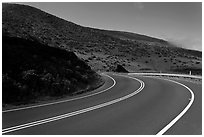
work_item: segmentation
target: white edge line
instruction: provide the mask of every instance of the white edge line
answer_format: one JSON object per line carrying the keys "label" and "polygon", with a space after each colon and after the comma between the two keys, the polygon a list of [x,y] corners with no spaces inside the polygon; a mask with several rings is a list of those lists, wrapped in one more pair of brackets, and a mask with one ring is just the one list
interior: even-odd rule
{"label": "white edge line", "polygon": [[40,107],[52,105],[63,103],[76,100],[85,98],[99,94],[104,92],[110,89],[115,86],[116,82],[113,78],[106,74],[101,74],[104,75],[112,79],[114,83],[112,84],[114,85],[112,85],[108,88],[99,92],[98,92],[84,96],[78,97],[79,98],[74,98],[66,100],[59,101],[55,102],[48,103],[37,105],[30,106],[26,107],[24,107],[13,109],[5,110],[1,112],[4,113],[16,111],[28,109]]}
{"label": "white edge line", "polygon": [[43,124],[54,121],[66,118],[80,114],[91,111],[107,106],[111,105],[124,100],[129,98],[139,93],[143,89],[145,85],[144,82],[136,78],[120,75],[119,76],[127,77],[135,80],[136,80],[140,82],[140,88],[130,94],[127,95],[113,100],[108,102],[97,105],[83,109],[76,111],[72,112],[57,116],[45,119],[32,122],[16,126],[7,128],[2,130],[2,134],[3,134],[19,130],[26,128],[32,127],[34,126]]}
{"label": "white edge line", "polygon": [[176,123],[189,109],[193,103],[194,101],[194,94],[192,90],[190,88],[183,84],[173,80],[161,78],[159,79],[162,79],[173,82],[174,83],[178,84],[184,87],[189,91],[190,91],[191,95],[191,98],[189,103],[188,104],[179,115],[178,115],[168,124],[161,130],[155,135],[162,135]]}
{"label": "white edge line", "polygon": [[167,79],[164,79],[175,83],[176,83],[184,87],[189,91],[190,91],[191,95],[191,98],[189,103],[182,112],[178,115],[167,125],[160,131],[156,134],[158,135],[162,135],[176,123],[189,109],[193,103],[194,101],[194,94],[192,90],[190,88],[183,84],[176,81],[171,80]]}

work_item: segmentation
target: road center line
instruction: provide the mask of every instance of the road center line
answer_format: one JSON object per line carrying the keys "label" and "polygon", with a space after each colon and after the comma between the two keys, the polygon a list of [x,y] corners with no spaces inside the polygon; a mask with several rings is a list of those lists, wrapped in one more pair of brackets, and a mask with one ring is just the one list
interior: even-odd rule
{"label": "road center line", "polygon": [[113,100],[108,102],[107,102],[97,105],[83,109],[76,111],[64,114],[58,116],[52,117],[45,119],[40,120],[28,123],[20,125],[7,128],[2,130],[2,134],[3,134],[19,130],[35,126],[51,122],[62,119],[77,115],[91,111],[108,106],[116,103],[127,99],[139,93],[143,89],[145,85],[144,82],[136,78],[130,77],[129,76],[117,75],[120,76],[127,77],[138,81],[139,83],[140,81],[140,85],[139,89],[138,89],[130,94],[127,95]]}
{"label": "road center line", "polygon": [[84,96],[74,98],[66,100],[59,101],[55,102],[48,103],[37,105],[30,106],[26,107],[24,107],[13,109],[6,110],[2,111],[4,113],[18,111],[28,109],[34,108],[47,106],[52,105],[63,103],[76,100],[85,98],[93,96],[104,92],[109,90],[110,89],[115,86],[116,82],[113,78],[106,74],[102,74],[110,78],[114,82],[113,85],[112,85],[106,89],[99,92],[98,92]]}

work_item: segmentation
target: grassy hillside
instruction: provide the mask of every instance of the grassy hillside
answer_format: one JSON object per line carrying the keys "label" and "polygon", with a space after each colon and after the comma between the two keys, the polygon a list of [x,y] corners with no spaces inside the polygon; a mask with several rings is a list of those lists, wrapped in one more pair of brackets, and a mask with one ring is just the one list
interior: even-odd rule
{"label": "grassy hillside", "polygon": [[61,97],[66,95],[70,95],[74,94],[78,92],[85,92],[91,90],[100,86],[103,82],[99,75],[92,71],[90,67],[83,61],[78,58],[73,52],[69,52],[58,48],[50,47],[49,46],[40,44],[38,41],[34,41],[26,40],[21,38],[13,37],[3,36],[2,58],[3,74],[2,78],[3,104],[21,104],[34,102],[40,99],[52,97]]}
{"label": "grassy hillside", "polygon": [[142,41],[153,42],[157,42],[162,43],[167,46],[169,45],[170,46],[167,41],[160,39],[154,38],[149,36],[138,34],[128,32],[116,31],[101,30],[101,32],[102,32],[110,36],[121,39],[125,40],[138,41]]}
{"label": "grassy hillside", "polygon": [[114,71],[117,69],[117,65],[121,65],[130,72],[141,71],[154,71],[171,72],[186,73],[191,70],[193,74],[201,74],[202,68],[202,53],[198,51],[184,49],[174,46],[173,46],[164,40],[142,35],[127,32],[103,30],[86,27],[81,26],[54,16],[35,8],[29,6],[13,4],[3,4],[2,25],[3,33],[7,36],[17,37],[32,40],[36,40],[52,47],[59,47],[68,51],[72,51],[76,53],[76,55],[86,61],[91,67],[93,69],[97,71]]}

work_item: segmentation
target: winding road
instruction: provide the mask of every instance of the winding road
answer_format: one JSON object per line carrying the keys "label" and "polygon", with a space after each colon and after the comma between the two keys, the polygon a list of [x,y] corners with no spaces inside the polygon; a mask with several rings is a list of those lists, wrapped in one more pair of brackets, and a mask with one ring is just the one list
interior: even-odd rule
{"label": "winding road", "polygon": [[131,74],[130,75],[124,74],[119,74],[108,73],[103,74],[106,81],[104,85],[92,92],[74,97],[56,101],[54,102],[48,102],[45,104],[37,104],[33,106],[28,106],[21,108],[7,110],[3,110],[2,115],[2,134],[6,134],[47,135],[61,135],[65,134],[74,135],[143,135],[166,134],[188,134],[193,135],[202,134],[202,85],[184,81],[174,80]]}

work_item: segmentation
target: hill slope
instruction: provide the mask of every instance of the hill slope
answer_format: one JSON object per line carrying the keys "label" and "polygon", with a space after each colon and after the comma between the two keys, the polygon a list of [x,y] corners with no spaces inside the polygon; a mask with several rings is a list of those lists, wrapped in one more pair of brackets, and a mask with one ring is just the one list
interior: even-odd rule
{"label": "hill slope", "polygon": [[86,63],[79,59],[73,52],[69,52],[56,48],[40,44],[38,41],[31,41],[20,38],[3,36],[3,45],[2,49],[3,53],[3,58],[2,62],[3,68],[3,82],[2,86],[3,96],[3,104],[9,103],[10,104],[27,103],[32,102],[44,97],[60,97],[66,95],[71,95],[77,92],[83,92],[94,89],[102,84],[102,80]]}
{"label": "hill slope", "polygon": [[77,56],[83,59],[96,71],[115,71],[118,64],[121,65],[129,71],[152,71],[175,72],[187,73],[191,70],[195,74],[201,74],[202,68],[202,53],[198,51],[189,50],[176,47],[171,45],[167,41],[142,35],[126,32],[102,30],[85,27],[80,26],[71,22],[64,20],[35,8],[29,6],[13,4],[3,4],[3,14],[2,22],[3,34],[6,36],[18,37],[31,40],[36,40],[52,47],[59,47],[66,50],[75,52]]}
{"label": "hill slope", "polygon": [[40,44],[38,41],[31,41],[20,38],[3,36],[3,45],[2,49],[3,53],[2,59],[3,71],[3,82],[2,86],[3,96],[3,104],[7,104],[29,103],[45,97],[60,97],[66,95],[71,95],[77,92],[85,92],[91,90],[100,86],[103,82],[99,75],[98,75],[83,61],[79,59],[73,52],[69,52],[56,48]]}

